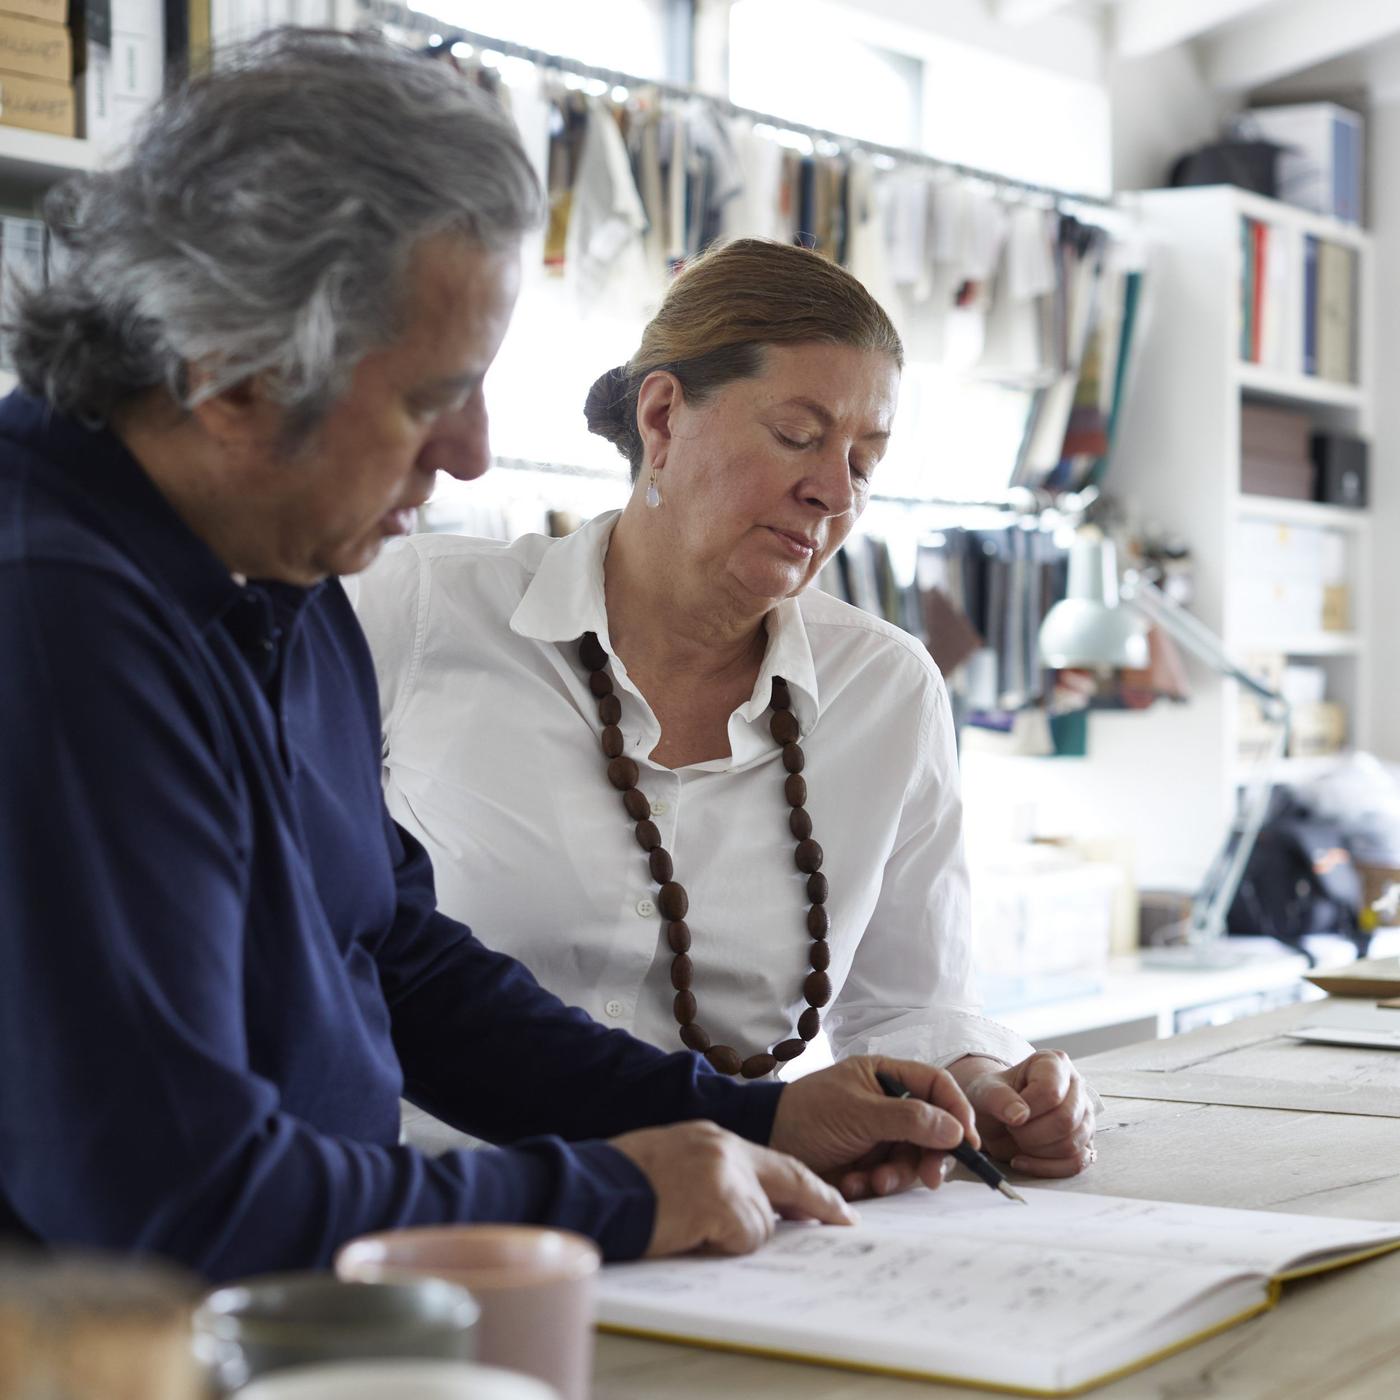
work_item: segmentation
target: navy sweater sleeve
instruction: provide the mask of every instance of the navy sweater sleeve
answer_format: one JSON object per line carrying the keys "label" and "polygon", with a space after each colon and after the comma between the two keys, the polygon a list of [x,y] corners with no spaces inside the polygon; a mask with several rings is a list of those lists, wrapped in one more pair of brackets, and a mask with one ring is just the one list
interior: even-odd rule
{"label": "navy sweater sleeve", "polygon": [[248,804],[219,714],[196,685],[191,647],[142,588],[102,568],[17,561],[0,570],[0,925],[0,1234],[170,1255],[217,1279],[271,1269],[325,1265],[340,1242],[366,1230],[454,1220],[530,1220],[569,1226],[593,1235],[611,1258],[637,1254],[650,1234],[653,1199],[640,1172],[606,1144],[564,1140],[705,1112],[766,1138],[777,1093],[722,1083],[684,1056],[667,1057],[594,1027],[547,996],[511,961],[486,952],[465,930],[431,912],[431,883],[421,851],[401,849],[399,914],[378,952],[398,1045],[423,1098],[514,1147],[431,1159],[403,1145],[326,1132],[286,1110],[280,1088],[251,1067],[243,949],[251,900]]}

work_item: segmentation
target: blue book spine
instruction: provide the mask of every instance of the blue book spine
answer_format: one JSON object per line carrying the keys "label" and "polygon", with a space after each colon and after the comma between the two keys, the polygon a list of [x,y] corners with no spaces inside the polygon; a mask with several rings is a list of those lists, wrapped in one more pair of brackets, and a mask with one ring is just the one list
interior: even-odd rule
{"label": "blue book spine", "polygon": [[1318,273],[1318,238],[1307,234],[1304,245],[1304,307],[1303,330],[1303,372],[1308,375],[1317,375],[1317,295]]}
{"label": "blue book spine", "polygon": [[1332,215],[1340,220],[1347,221],[1351,219],[1348,195],[1349,169],[1348,135],[1344,121],[1335,115],[1332,119],[1332,187],[1330,201]]}

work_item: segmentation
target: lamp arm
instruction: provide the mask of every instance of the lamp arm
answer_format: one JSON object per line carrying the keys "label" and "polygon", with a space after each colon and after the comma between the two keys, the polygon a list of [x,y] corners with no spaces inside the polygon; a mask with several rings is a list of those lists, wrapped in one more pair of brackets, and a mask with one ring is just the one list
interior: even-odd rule
{"label": "lamp arm", "polygon": [[1289,706],[1283,696],[1246,671],[1231,657],[1215,634],[1191,613],[1174,601],[1160,589],[1136,572],[1127,572],[1123,577],[1120,596],[1199,659],[1218,673],[1234,679],[1262,701],[1270,718],[1285,720]]}
{"label": "lamp arm", "polygon": [[1236,663],[1213,632],[1139,573],[1129,572],[1122,581],[1121,597],[1215,672],[1237,681],[1260,700],[1266,716],[1278,726],[1268,748],[1252,773],[1237,804],[1235,818],[1192,903],[1189,938],[1193,942],[1206,942],[1221,935],[1249,858],[1267,814],[1275,766],[1286,750],[1291,710],[1284,696],[1253,676]]}

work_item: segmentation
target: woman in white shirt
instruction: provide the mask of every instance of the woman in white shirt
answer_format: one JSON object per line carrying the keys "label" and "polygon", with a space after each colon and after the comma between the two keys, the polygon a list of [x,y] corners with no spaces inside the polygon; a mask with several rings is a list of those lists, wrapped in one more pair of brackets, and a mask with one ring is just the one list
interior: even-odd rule
{"label": "woman in white shirt", "polygon": [[925,1060],[949,1069],[973,1102],[987,1148],[1034,1175],[1071,1175],[1093,1158],[1091,1098],[1064,1055],[1042,1052],[974,1012],[956,755],[946,687],[926,649],[908,634],[808,586],[860,516],[894,416],[903,348],[885,313],[848,273],[811,252],[781,244],[742,239],[700,258],[676,280],[630,363],[600,378],[588,402],[589,424],[629,457],[635,485],[627,505],[558,542],[531,535],[509,545],[438,535],[413,536],[362,577],[357,604],[381,675],[386,793],[392,814],[429,848],[443,910],[473,922],[562,998],[664,1047],[690,1046],[723,1072],[759,1077],[799,1055],[822,1028],[838,1057],[859,1052]]}

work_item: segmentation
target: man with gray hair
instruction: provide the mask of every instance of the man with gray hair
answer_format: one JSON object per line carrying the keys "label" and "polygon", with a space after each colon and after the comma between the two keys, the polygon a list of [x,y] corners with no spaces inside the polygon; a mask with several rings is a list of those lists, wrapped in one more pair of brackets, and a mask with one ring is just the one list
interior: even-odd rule
{"label": "man with gray hair", "polygon": [[[379,790],[379,720],[370,658],[337,576],[363,568],[427,498],[436,470],[470,479],[489,464],[482,380],[504,335],[517,290],[520,236],[540,216],[537,184],[508,121],[449,72],[363,36],[284,31],[248,48],[163,102],[124,167],[82,178],[57,194],[47,213],[63,255],[53,284],[26,297],[13,337],[22,388],[0,406],[0,1236],[169,1254],[213,1277],[324,1264],[343,1240],[373,1228],[463,1220],[532,1220],[584,1230],[613,1258],[710,1246],[746,1250],[768,1236],[774,1212],[847,1221],[843,1198],[813,1172],[839,1173],[854,1194],[939,1179],[943,1150],[974,1131],[967,1103],[943,1071],[890,1061],[918,1100],[885,1100],[865,1060],[787,1086],[734,1084],[688,1053],[666,1055],[567,1007],[436,909],[424,852],[387,817]],[[400,1093],[462,1129],[509,1147],[430,1158],[397,1141]]]}

